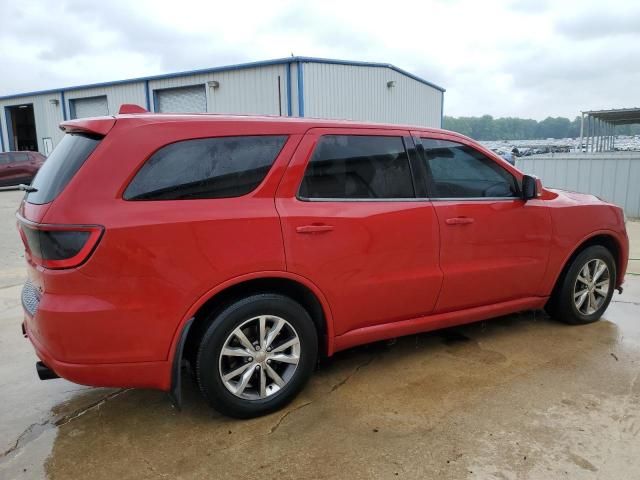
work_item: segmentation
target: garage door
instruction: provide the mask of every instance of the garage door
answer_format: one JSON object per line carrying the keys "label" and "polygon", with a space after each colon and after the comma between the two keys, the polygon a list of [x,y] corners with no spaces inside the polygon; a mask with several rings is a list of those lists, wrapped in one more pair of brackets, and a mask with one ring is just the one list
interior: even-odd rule
{"label": "garage door", "polygon": [[107,96],[95,96],[97,97],[79,98],[70,100],[71,113],[71,117],[75,119],[80,118],[104,116],[109,114],[107,100]]}
{"label": "garage door", "polygon": [[207,111],[206,106],[206,94],[204,85],[193,86],[167,89],[155,90],[157,105],[156,111],[160,112],[181,113],[202,113]]}

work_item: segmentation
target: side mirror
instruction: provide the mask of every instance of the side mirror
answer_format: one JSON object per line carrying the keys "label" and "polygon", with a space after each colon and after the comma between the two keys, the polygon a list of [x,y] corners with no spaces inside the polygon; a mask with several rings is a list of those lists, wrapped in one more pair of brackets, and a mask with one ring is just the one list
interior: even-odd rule
{"label": "side mirror", "polygon": [[535,198],[541,194],[541,181],[537,177],[529,175],[524,175],[522,179],[522,199],[526,201]]}

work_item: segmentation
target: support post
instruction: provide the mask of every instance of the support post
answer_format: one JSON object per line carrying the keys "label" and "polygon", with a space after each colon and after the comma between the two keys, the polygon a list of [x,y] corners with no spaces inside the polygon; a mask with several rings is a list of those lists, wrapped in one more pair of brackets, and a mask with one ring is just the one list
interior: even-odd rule
{"label": "support post", "polygon": [[581,112],[581,118],[580,135],[579,152],[582,153],[583,146],[584,130],[584,112]]}
{"label": "support post", "polygon": [[615,151],[616,147],[616,124],[614,123],[611,128],[612,131],[611,136],[611,150]]}
{"label": "support post", "polygon": [[597,119],[596,127],[597,135],[596,147],[596,151],[598,154],[601,150],[601,131],[602,123],[600,119]]}

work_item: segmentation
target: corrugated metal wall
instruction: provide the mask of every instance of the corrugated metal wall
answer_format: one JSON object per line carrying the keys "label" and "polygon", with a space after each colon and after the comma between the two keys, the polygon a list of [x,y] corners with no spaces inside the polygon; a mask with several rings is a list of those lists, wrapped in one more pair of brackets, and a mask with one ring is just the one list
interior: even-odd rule
{"label": "corrugated metal wall", "polygon": [[145,86],[145,82],[137,82],[135,83],[125,83],[109,86],[93,88],[86,88],[75,90],[70,90],[65,92],[65,98],[69,109],[69,101],[75,99],[107,95],[108,114],[112,115],[116,114],[122,104],[136,104],[145,107],[146,99],[144,90]]}
{"label": "corrugated metal wall", "polygon": [[[66,109],[66,118],[70,120],[70,101],[75,99],[107,95],[109,114],[115,114],[123,103],[133,103],[144,106],[146,101],[144,89],[144,82],[139,83],[121,84],[110,86],[86,89],[70,90],[64,93],[64,108],[61,93],[57,92],[31,96],[23,96],[12,99],[0,100],[0,121],[2,128],[4,149],[8,150],[10,146],[6,121],[5,107],[27,104],[33,104],[39,152],[44,152],[44,145],[43,138],[51,138],[54,146],[61,140],[63,134],[58,125],[63,121],[63,108]],[[57,100],[57,104],[50,102]]]}
{"label": "corrugated metal wall", "polygon": [[[108,115],[116,114],[123,103],[137,104],[153,111],[157,109],[155,99],[157,90],[196,85],[204,85],[206,94],[206,111],[216,113],[287,115],[300,116],[302,106],[306,117],[333,118],[439,127],[441,120],[443,92],[388,67],[309,62],[292,60],[288,63],[279,63],[250,67],[139,80],[65,90],[63,106],[61,92],[54,92],[0,100],[0,122],[2,126],[4,150],[9,148],[4,106],[33,103],[39,150],[44,151],[43,137],[51,137],[55,146],[63,136],[57,125],[63,120],[63,107],[67,118],[71,118],[71,105],[75,99],[100,96],[107,96]],[[300,78],[302,81],[303,99],[298,98]],[[393,89],[386,86],[389,81],[395,81]],[[57,105],[49,100],[58,100]]]}
{"label": "corrugated metal wall", "polygon": [[[207,111],[215,113],[256,114],[283,115],[287,115],[286,80],[286,65],[273,65],[256,68],[250,68],[209,73],[153,80],[148,83],[151,91],[162,89],[202,84],[207,85]],[[278,99],[278,77],[280,77],[281,97],[279,106]],[[211,81],[217,81],[219,86],[215,89],[207,84]]]}
{"label": "corrugated metal wall", "polygon": [[[61,97],[59,93],[46,94],[33,96],[20,97],[13,99],[0,100],[0,123],[2,126],[3,145],[5,150],[9,150],[9,145],[8,130],[6,122],[6,107],[28,104],[33,104],[34,114],[36,125],[36,133],[39,151],[44,152],[44,145],[43,138],[51,138],[55,146],[64,134],[59,130],[58,125],[63,119],[62,114],[62,108],[60,103]],[[59,104],[51,103],[52,100]]]}
{"label": "corrugated metal wall", "polygon": [[617,152],[615,153],[580,154],[556,154],[552,156],[540,155],[517,159],[516,165],[521,171],[536,175],[540,178],[545,186],[552,187],[593,194],[619,205],[624,208],[626,214],[630,217],[640,217],[640,152]]}
{"label": "corrugated metal wall", "polygon": [[[410,78],[389,68],[316,63],[303,63],[303,71],[305,116],[312,117],[333,118],[390,123],[399,123],[440,128],[441,118],[443,93],[439,90]],[[395,86],[390,88],[386,85],[390,81],[395,81]]]}

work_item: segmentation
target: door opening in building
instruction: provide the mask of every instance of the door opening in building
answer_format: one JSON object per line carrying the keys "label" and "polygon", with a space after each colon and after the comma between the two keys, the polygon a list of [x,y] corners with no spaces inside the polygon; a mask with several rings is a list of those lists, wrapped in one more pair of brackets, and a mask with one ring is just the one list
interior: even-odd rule
{"label": "door opening in building", "polygon": [[25,104],[10,107],[6,107],[6,121],[8,129],[9,145],[10,150],[19,151],[29,150],[30,151],[38,151],[37,137],[34,113],[33,104]]}

